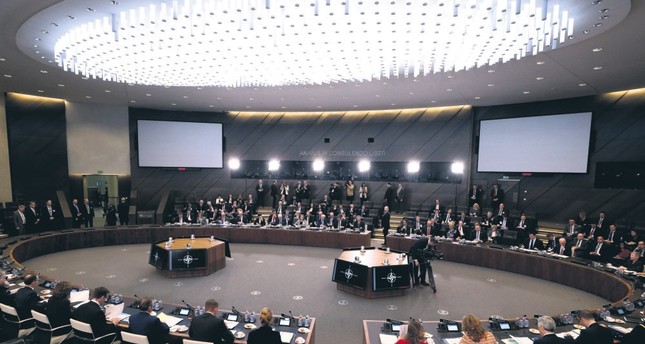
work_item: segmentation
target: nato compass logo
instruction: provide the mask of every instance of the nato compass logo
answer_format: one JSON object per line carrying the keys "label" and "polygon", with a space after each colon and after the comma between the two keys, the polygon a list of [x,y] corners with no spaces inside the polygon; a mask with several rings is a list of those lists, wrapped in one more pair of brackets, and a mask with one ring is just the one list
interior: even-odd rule
{"label": "nato compass logo", "polygon": [[392,269],[390,269],[390,272],[385,276],[380,278],[383,280],[385,280],[389,283],[391,287],[395,287],[394,286],[398,280],[403,278],[403,276],[400,276],[395,273],[394,273]]}
{"label": "nato compass logo", "polygon": [[194,260],[193,256],[190,255],[190,253],[186,253],[182,260],[186,266],[189,266]]}
{"label": "nato compass logo", "polygon": [[159,261],[160,257],[158,251],[156,251],[154,256],[152,257],[154,257],[154,261],[157,262]]}
{"label": "nato compass logo", "polygon": [[340,272],[344,275],[348,282],[353,278],[356,277],[358,277],[351,268],[351,265],[350,265],[343,271],[341,270]]}

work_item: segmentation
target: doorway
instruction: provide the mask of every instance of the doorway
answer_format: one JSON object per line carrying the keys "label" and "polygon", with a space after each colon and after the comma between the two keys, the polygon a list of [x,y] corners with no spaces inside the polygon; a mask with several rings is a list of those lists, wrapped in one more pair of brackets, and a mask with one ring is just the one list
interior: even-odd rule
{"label": "doorway", "polygon": [[[83,182],[84,198],[88,199],[94,208],[95,212],[94,227],[103,227],[105,223],[104,210],[110,202],[116,206],[118,203],[119,194],[118,185],[118,175],[83,175]],[[107,193],[107,198],[105,197]]]}

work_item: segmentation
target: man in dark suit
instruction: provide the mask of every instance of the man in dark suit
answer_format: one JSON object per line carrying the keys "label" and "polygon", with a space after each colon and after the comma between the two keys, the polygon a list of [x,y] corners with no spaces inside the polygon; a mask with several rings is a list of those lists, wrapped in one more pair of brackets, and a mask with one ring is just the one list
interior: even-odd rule
{"label": "man in dark suit", "polygon": [[366,230],[366,225],[361,215],[357,215],[355,218],[354,222],[352,223],[352,227],[357,230],[359,230],[362,232]]}
{"label": "man in dark suit", "polygon": [[565,226],[563,232],[563,236],[564,236],[569,240],[571,240],[577,236],[577,233],[583,230],[575,221],[572,217],[568,221],[568,225]]}
{"label": "man in dark suit", "polygon": [[481,227],[479,223],[478,222],[475,226],[474,231],[470,232],[469,240],[479,242],[486,242],[488,241],[488,237],[486,231],[482,231]]}
{"label": "man in dark suit", "polygon": [[119,218],[120,224],[121,226],[130,224],[129,223],[129,205],[126,197],[122,197],[118,206],[117,205],[117,210]]}
{"label": "man in dark suit", "polygon": [[393,207],[394,202],[396,197],[396,192],[392,186],[391,183],[386,183],[387,187],[385,191],[384,198],[388,207],[389,208]]}
{"label": "man in dark suit", "polygon": [[536,233],[535,232],[531,232],[530,231],[528,240],[526,241],[524,247],[530,250],[544,250],[544,246],[542,241],[536,237]]}
{"label": "man in dark suit", "polygon": [[259,208],[264,206],[264,204],[265,188],[262,179],[259,179],[255,188],[256,192],[256,200]]}
{"label": "man in dark suit", "polygon": [[548,233],[547,236],[547,243],[545,247],[545,250],[554,252],[559,245],[559,240],[554,234],[550,233]]}
{"label": "man in dark suit", "polygon": [[589,229],[585,232],[586,239],[587,238],[594,241],[597,240],[597,236],[601,236],[605,237],[606,235],[604,230],[597,227],[596,223],[592,223],[589,225]]}
{"label": "man in dark suit", "polygon": [[37,232],[37,227],[39,226],[40,222],[41,215],[36,207],[36,203],[30,200],[28,209],[25,210],[26,222],[25,231],[28,233],[32,233]]}
{"label": "man in dark suit", "polygon": [[567,343],[567,340],[561,338],[555,335],[555,330],[556,326],[555,322],[551,317],[547,316],[542,316],[538,318],[538,330],[540,333],[540,338],[534,341],[535,344],[562,344]]}
{"label": "man in dark suit", "polygon": [[476,203],[481,205],[481,201],[482,191],[477,184],[474,184],[469,192],[469,201],[468,205],[470,209],[475,203]]}
{"label": "man in dark suit", "polygon": [[208,299],[205,304],[205,313],[197,317],[193,318],[189,330],[189,335],[191,339],[195,340],[208,342],[218,344],[222,343],[231,344],[234,342],[234,338],[231,332],[225,326],[223,319],[217,317],[216,315],[218,311],[218,303],[212,299]]}
{"label": "man in dark suit", "polygon": [[[423,237],[425,238],[418,239],[410,248],[408,253],[411,260],[411,269],[413,280],[413,286],[418,286],[421,282],[425,283],[426,267],[423,263],[423,256],[421,253],[428,245],[429,237]],[[424,280],[420,280],[421,277]]]}
{"label": "man in dark suit", "polygon": [[147,336],[148,340],[150,344],[162,344],[167,342],[172,338],[169,338],[169,326],[161,322],[159,318],[150,314],[153,309],[153,304],[152,299],[148,297],[142,298],[139,306],[140,312],[129,317],[129,330],[133,333]]}
{"label": "man in dark suit", "polygon": [[44,230],[55,230],[59,228],[59,223],[60,219],[58,211],[54,207],[51,200],[47,200],[44,208],[41,213],[41,218],[40,222]]}
{"label": "man in dark suit", "polygon": [[272,208],[276,208],[278,200],[278,197],[280,193],[279,190],[277,183],[277,180],[273,180],[273,182],[270,189],[270,194],[272,198]]}
{"label": "man in dark suit", "polygon": [[85,228],[89,228],[93,227],[93,220],[95,216],[94,207],[90,204],[89,199],[85,199],[84,204],[81,208],[81,209],[83,216]]}
{"label": "man in dark suit", "polygon": [[615,224],[610,224],[609,227],[609,231],[606,235],[605,239],[605,243],[616,246],[617,248],[621,241],[622,243],[622,237],[621,233],[617,231],[617,228]]}
{"label": "man in dark suit", "polygon": [[14,297],[16,311],[20,319],[27,319],[32,318],[31,311],[38,303],[40,299],[35,290],[34,290],[38,283],[37,276],[29,274],[24,277],[23,281],[25,286],[19,289],[16,293]]}
{"label": "man in dark suit", "polygon": [[553,250],[554,253],[566,256],[571,256],[571,248],[567,243],[566,239],[562,237],[558,239],[558,244]]}
{"label": "man in dark suit", "polygon": [[582,233],[578,233],[577,237],[571,242],[570,247],[570,248],[572,252],[572,256],[579,257],[585,257],[588,253],[588,248],[589,242],[586,238],[585,240],[585,235]]}
{"label": "man in dark suit", "polygon": [[[609,328],[601,326],[596,323],[593,313],[584,310],[577,313],[577,318],[582,326],[586,327],[586,329],[580,331],[580,335],[573,342],[577,344],[612,344],[614,337],[612,332]],[[572,337],[566,337],[570,339]]]}
{"label": "man in dark suit", "polygon": [[384,209],[383,215],[381,217],[381,223],[383,230],[384,241],[384,245],[387,240],[387,235],[389,234],[390,226],[390,217],[389,206],[385,206]]}
{"label": "man in dark suit", "polygon": [[498,209],[500,204],[503,203],[504,199],[504,191],[500,188],[499,184],[495,183],[494,185],[493,183],[493,188],[490,193],[491,205],[494,210],[496,213]]}
{"label": "man in dark suit", "polygon": [[585,212],[581,211],[576,219],[576,224],[578,224],[584,231],[588,231],[590,227],[591,221],[587,216]]}
{"label": "man in dark suit", "polygon": [[611,256],[611,245],[606,243],[603,236],[598,236],[596,241],[596,245],[590,250],[589,255],[590,259],[599,261],[604,262],[608,260]]}
{"label": "man in dark suit", "polygon": [[118,334],[116,326],[120,320],[117,317],[109,319],[110,323],[107,322],[105,313],[101,310],[101,304],[108,300],[109,294],[109,290],[104,287],[99,287],[94,289],[91,300],[79,306],[72,314],[73,319],[89,324],[95,337],[107,336],[98,343],[110,343],[114,341]]}
{"label": "man in dark suit", "polygon": [[79,206],[78,201],[77,199],[73,199],[72,202],[70,209],[72,217],[73,228],[80,228],[81,224],[83,221],[83,217],[81,209]]}
{"label": "man in dark suit", "polygon": [[25,206],[21,204],[22,205],[19,205],[17,210],[14,212],[13,216],[14,226],[16,231],[18,235],[20,235],[24,234],[26,225],[27,223],[27,218],[25,214]]}

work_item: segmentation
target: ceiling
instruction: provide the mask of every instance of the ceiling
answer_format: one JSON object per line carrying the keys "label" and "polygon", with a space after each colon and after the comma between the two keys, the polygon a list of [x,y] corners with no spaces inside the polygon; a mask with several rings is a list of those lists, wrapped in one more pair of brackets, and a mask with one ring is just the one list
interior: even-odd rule
{"label": "ceiling", "polygon": [[[123,106],[195,111],[311,111],[316,112],[333,111],[412,108],[459,105],[486,106],[541,101],[592,95],[609,92],[645,87],[645,1],[633,1],[623,0],[604,0],[598,5],[593,5],[591,0],[574,0],[587,3],[592,8],[608,7],[629,10],[627,16],[610,14],[604,29],[591,29],[587,39],[579,26],[574,39],[559,48],[505,63],[462,71],[440,73],[414,78],[386,79],[363,82],[342,82],[308,86],[240,87],[172,87],[137,85],[84,78],[61,69],[47,56],[41,59],[32,47],[36,42],[30,40],[44,32],[57,30],[51,23],[62,21],[68,12],[80,16],[86,8],[72,8],[74,1],[41,0],[37,1],[3,0],[0,4],[0,22],[3,30],[0,36],[0,91],[66,99],[70,101]],[[96,11],[103,11],[111,1],[105,0],[84,1],[82,6],[96,5]],[[40,12],[55,5],[57,9],[44,17]]]}

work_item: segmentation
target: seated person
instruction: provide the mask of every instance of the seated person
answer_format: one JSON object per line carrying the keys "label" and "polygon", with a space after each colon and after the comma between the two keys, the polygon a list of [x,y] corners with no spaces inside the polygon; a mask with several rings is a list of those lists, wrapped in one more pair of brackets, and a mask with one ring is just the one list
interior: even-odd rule
{"label": "seated person", "polygon": [[216,316],[218,311],[218,303],[212,299],[208,299],[205,304],[205,314],[193,318],[189,330],[190,339],[212,343],[219,344],[221,343],[230,344],[234,343],[234,336],[227,328],[222,319]]}
{"label": "seated person", "polygon": [[273,330],[271,326],[273,317],[271,310],[268,308],[264,308],[260,313],[260,322],[261,326],[256,329],[252,330],[248,335],[247,344],[281,344],[281,340],[280,333]]}
{"label": "seated person", "polygon": [[611,245],[605,243],[605,240],[603,236],[598,236],[596,241],[596,245],[590,250],[589,255],[590,259],[591,259],[603,262],[607,261],[609,259],[611,252]]}
{"label": "seated person", "polygon": [[547,236],[547,243],[545,247],[546,250],[550,252],[554,251],[559,245],[559,241],[552,233],[548,233]]}
{"label": "seated person", "polygon": [[[61,281],[54,287],[52,296],[46,304],[45,312],[50,322],[51,328],[56,328],[61,326],[70,324],[71,312],[71,305],[69,300],[71,289],[71,284],[65,281]],[[71,332],[71,327],[69,327],[62,333],[53,333],[54,336],[60,335]]]}
{"label": "seated person", "polygon": [[585,232],[586,237],[591,240],[596,241],[598,236],[600,235],[605,236],[605,231],[600,228],[597,227],[596,223],[590,223],[588,231]]}
{"label": "seated person", "polygon": [[416,215],[414,220],[411,224],[412,233],[413,232],[421,231],[421,230],[425,225],[420,216],[418,215]]}
{"label": "seated person", "polygon": [[395,344],[418,344],[427,343],[425,336],[425,332],[422,326],[418,321],[414,319],[410,319],[407,325],[407,330],[405,333],[401,332],[401,336],[400,336]]}
{"label": "seated person", "polygon": [[[433,218],[430,219],[426,221],[426,225],[424,229],[422,234],[427,235],[437,236],[441,236],[445,234],[441,225],[437,224]],[[453,225],[454,227],[454,222]]]}
{"label": "seated person", "polygon": [[633,250],[637,247],[637,243],[642,240],[636,229],[631,229],[628,235],[627,235],[623,238],[623,242],[627,245],[626,246],[629,250]]}
{"label": "seated person", "polygon": [[270,216],[269,219],[269,225],[274,226],[280,225],[279,224],[279,219],[276,211],[274,210]]}
{"label": "seated person", "polygon": [[572,252],[572,256],[577,257],[584,257],[588,254],[589,248],[588,249],[589,241],[585,238],[585,234],[581,233],[578,233],[576,239],[573,240],[570,245],[570,248]]}
{"label": "seated person", "polygon": [[612,331],[608,328],[597,324],[593,313],[589,311],[578,311],[577,316],[580,324],[586,328],[581,330],[579,336],[574,340],[569,336],[566,337],[569,341],[578,344],[592,343],[597,344],[614,344],[614,337]]}
{"label": "seated person", "polygon": [[267,221],[264,218],[262,214],[258,214],[254,222],[254,224],[259,226],[263,227],[267,225]]}
{"label": "seated person", "polygon": [[354,222],[353,222],[351,227],[355,229],[360,230],[361,232],[365,231],[367,226],[363,219],[364,218],[360,215],[356,215],[355,218]]}
{"label": "seated person", "polygon": [[[9,291],[9,283],[7,280],[7,276],[4,272],[0,271],[0,303],[2,303],[8,305],[14,305],[14,295],[12,295]],[[0,323],[2,322],[0,319]]]}
{"label": "seated person", "polygon": [[488,211],[486,215],[481,222],[481,224],[483,228],[490,228],[493,224],[497,224],[493,215],[493,213],[492,211]]}
{"label": "seated person", "polygon": [[458,233],[454,222],[450,222],[448,225],[448,229],[445,234],[445,237],[449,239],[457,240],[459,237],[459,233]]}
{"label": "seated person", "polygon": [[484,242],[484,243],[488,241],[488,237],[486,232],[482,230],[480,224],[475,224],[475,226],[474,231],[470,233],[469,241],[470,240],[477,242]]}
{"label": "seated person", "polygon": [[616,255],[612,257],[612,263],[615,265],[619,265],[628,260],[632,251],[626,248],[626,244],[622,241],[619,245],[619,249]]}
{"label": "seated person", "polygon": [[91,300],[79,306],[72,312],[72,317],[77,320],[89,324],[91,327],[95,337],[99,337],[110,334],[111,335],[106,337],[99,343],[110,343],[119,335],[116,326],[119,322],[118,316],[109,320],[110,323],[106,322],[106,316],[101,308],[101,304],[108,300],[109,294],[109,290],[104,287],[99,287],[94,289]]}
{"label": "seated person", "polygon": [[455,221],[456,219],[454,215],[453,216],[453,211],[452,209],[448,209],[448,210],[443,218],[443,223],[448,223],[451,221]]}
{"label": "seated person", "polygon": [[504,204],[502,203],[500,203],[495,215],[500,222],[502,218],[507,218],[508,216],[508,214]]}
{"label": "seated person", "polygon": [[617,230],[617,229],[616,225],[612,224],[609,227],[609,231],[606,235],[605,239],[605,243],[612,245],[614,245],[614,247],[617,247],[618,243],[622,242],[622,236]]}
{"label": "seated person", "polygon": [[172,222],[178,224],[183,224],[187,222],[182,211],[178,211],[176,216],[173,217]]}
{"label": "seated person", "polygon": [[296,227],[308,227],[308,222],[304,214],[299,214],[299,215],[293,225]]}
{"label": "seated person", "polygon": [[400,222],[399,226],[398,226],[396,231],[398,234],[409,235],[410,235],[410,229],[407,224],[407,221],[404,217]]}
{"label": "seated person", "polygon": [[[556,327],[555,321],[549,316],[540,316],[537,321],[538,330],[540,334],[540,338],[535,340],[534,343],[539,344],[564,344],[568,341],[555,335],[555,331]],[[566,243],[566,239],[564,239]]]}
{"label": "seated person", "polygon": [[459,221],[456,227],[457,233],[457,235],[456,239],[467,239],[469,235],[469,230],[467,226],[463,221]]}
{"label": "seated person", "polygon": [[202,212],[198,212],[197,215],[197,219],[196,217],[195,223],[199,225],[204,225],[208,224],[208,219],[204,214],[206,213]]}
{"label": "seated person", "polygon": [[537,250],[541,251],[544,250],[544,246],[542,240],[538,239],[535,232],[531,232],[530,231],[528,240],[524,243],[524,247],[530,250]]}
{"label": "seated person", "polygon": [[502,235],[498,229],[496,225],[493,225],[488,231],[487,235],[490,240],[494,243],[497,243],[501,237]]}
{"label": "seated person", "polygon": [[497,342],[494,336],[491,332],[485,330],[480,321],[475,315],[469,314],[464,317],[462,321],[462,330],[464,334],[462,338],[460,339],[459,344],[472,344],[476,343],[483,344],[496,344]]}
{"label": "seated person", "polygon": [[643,339],[644,337],[645,339],[645,324],[640,324],[632,329],[631,331],[623,336],[620,342],[622,344],[641,344]]}
{"label": "seated person", "polygon": [[23,279],[25,286],[21,288],[15,293],[14,298],[15,306],[19,319],[28,319],[32,318],[31,311],[38,303],[41,300],[37,293],[36,294],[35,288],[38,284],[38,279],[36,275],[31,274],[27,274]]}
{"label": "seated person", "polygon": [[282,226],[288,226],[289,224],[288,217],[282,214],[283,213],[278,213],[277,216],[277,224],[275,225]]}
{"label": "seated person", "polygon": [[566,256],[571,256],[571,248],[567,243],[567,242],[566,238],[562,237],[558,239],[558,245],[553,251],[554,253]]}
{"label": "seated person", "polygon": [[[474,203],[470,209],[469,214],[472,217],[476,217],[480,215],[481,213],[480,206],[478,203]],[[492,212],[491,213],[492,215]]]}
{"label": "seated person", "polygon": [[631,252],[628,260],[621,265],[620,264],[619,270],[624,271],[628,270],[631,271],[639,272],[643,272],[643,262],[638,258],[640,258],[637,252]]}
{"label": "seated person", "polygon": [[153,300],[149,297],[143,297],[139,305],[140,312],[129,317],[129,328],[130,332],[141,335],[145,335],[147,337],[150,344],[162,344],[168,342],[169,338],[169,326],[161,322],[159,318],[150,314],[153,309]]}
{"label": "seated person", "polygon": [[578,232],[582,231],[582,229],[577,223],[576,225],[575,219],[571,218],[568,221],[568,225],[565,226],[562,235],[568,239],[568,240],[572,240],[577,234]]}
{"label": "seated person", "polygon": [[326,216],[320,210],[318,219],[316,222],[316,226],[321,228],[325,228],[326,226]]}
{"label": "seated person", "polygon": [[236,212],[236,216],[233,218],[232,223],[236,224],[241,225],[248,223],[248,219],[246,215],[244,213],[243,209],[239,208],[238,208]]}

